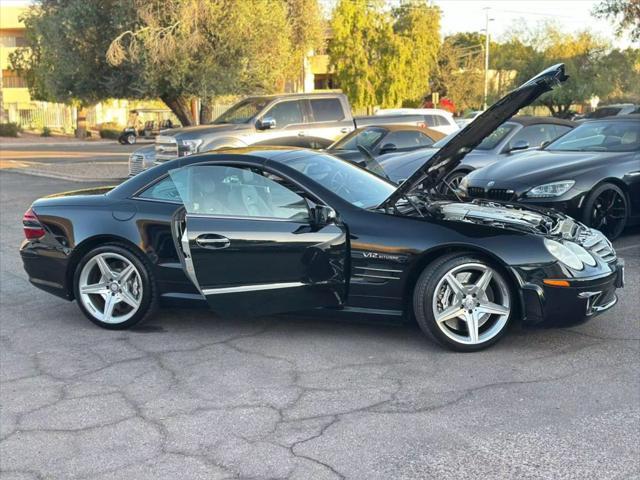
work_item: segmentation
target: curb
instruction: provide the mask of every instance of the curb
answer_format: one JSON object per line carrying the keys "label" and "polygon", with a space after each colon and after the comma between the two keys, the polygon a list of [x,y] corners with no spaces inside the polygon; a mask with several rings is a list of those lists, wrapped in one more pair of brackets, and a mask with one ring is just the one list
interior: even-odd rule
{"label": "curb", "polygon": [[31,169],[14,169],[9,168],[0,170],[2,172],[6,172],[16,174],[20,174],[39,177],[70,181],[82,183],[95,183],[97,182],[114,183],[118,184],[127,179],[128,177],[119,178],[109,177],[81,177],[39,170]]}

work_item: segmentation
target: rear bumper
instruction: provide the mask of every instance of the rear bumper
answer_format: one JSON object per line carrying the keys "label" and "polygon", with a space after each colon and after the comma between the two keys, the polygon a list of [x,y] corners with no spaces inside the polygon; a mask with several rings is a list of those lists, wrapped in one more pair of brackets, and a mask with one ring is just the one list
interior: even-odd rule
{"label": "rear bumper", "polygon": [[36,287],[67,300],[71,300],[73,296],[67,281],[67,274],[68,256],[56,249],[50,248],[44,244],[29,241],[25,240],[21,245],[20,252],[24,268],[28,276],[29,281]]}
{"label": "rear bumper", "polygon": [[549,326],[565,326],[584,322],[612,308],[617,302],[616,289],[624,287],[624,261],[618,258],[614,268],[614,272],[602,277],[569,281],[570,287],[551,286],[532,282],[526,282],[521,285],[524,323],[532,325]]}

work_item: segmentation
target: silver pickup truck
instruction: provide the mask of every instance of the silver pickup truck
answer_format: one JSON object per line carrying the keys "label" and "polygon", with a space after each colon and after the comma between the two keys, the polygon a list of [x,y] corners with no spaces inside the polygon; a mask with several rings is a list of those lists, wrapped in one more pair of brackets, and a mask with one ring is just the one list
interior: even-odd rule
{"label": "silver pickup truck", "polygon": [[313,148],[325,148],[339,138],[358,127],[367,125],[396,124],[423,125],[425,119],[419,115],[372,116],[353,118],[347,97],[340,93],[314,93],[310,94],[286,94],[249,97],[237,103],[210,124],[162,131],[155,139],[155,145],[143,147],[132,153],[129,159],[129,174],[134,175],[157,163],[200,152],[225,148],[237,148],[252,145],[274,145]]}

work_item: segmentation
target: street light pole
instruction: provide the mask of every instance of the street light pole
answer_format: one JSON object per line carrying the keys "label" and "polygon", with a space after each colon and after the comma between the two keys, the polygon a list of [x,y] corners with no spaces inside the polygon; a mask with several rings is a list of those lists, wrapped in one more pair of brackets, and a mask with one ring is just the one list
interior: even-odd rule
{"label": "street light pole", "polygon": [[487,110],[488,84],[489,56],[489,7],[485,7],[484,9],[486,13],[485,34],[485,54],[484,77],[484,85],[483,106],[483,110]]}

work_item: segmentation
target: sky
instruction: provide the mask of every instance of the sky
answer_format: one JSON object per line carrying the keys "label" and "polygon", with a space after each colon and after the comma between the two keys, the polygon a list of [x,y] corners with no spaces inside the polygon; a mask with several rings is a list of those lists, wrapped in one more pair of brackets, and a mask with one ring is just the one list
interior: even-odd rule
{"label": "sky", "polygon": [[629,38],[616,38],[613,25],[607,20],[594,18],[590,13],[598,2],[594,0],[432,0],[442,11],[442,31],[443,35],[466,31],[479,31],[485,28],[485,12],[484,8],[489,7],[490,17],[494,19],[489,26],[490,35],[499,40],[501,35],[516,21],[523,19],[534,24],[542,20],[552,20],[558,23],[565,32],[575,32],[586,29],[610,40],[615,47],[624,48],[632,45]]}

